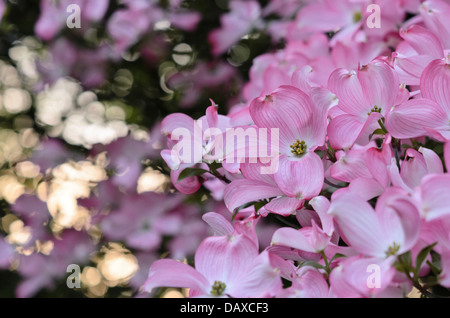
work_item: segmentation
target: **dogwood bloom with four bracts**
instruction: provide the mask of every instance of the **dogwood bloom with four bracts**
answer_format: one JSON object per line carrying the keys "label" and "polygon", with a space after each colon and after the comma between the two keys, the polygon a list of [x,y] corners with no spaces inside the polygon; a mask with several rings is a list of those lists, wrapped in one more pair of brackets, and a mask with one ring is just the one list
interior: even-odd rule
{"label": "dogwood bloom with four bracts", "polygon": [[[277,263],[284,262],[281,258],[266,251],[259,253],[257,243],[246,225],[236,227],[231,233],[231,228],[219,218],[218,221],[225,225],[218,230],[223,235],[209,237],[201,243],[195,254],[195,269],[188,265],[171,259],[165,259],[154,262],[150,268],[149,276],[144,286],[145,290],[150,291],[156,287],[183,287],[190,288],[190,297],[272,297],[282,288],[280,272],[276,267]],[[211,221],[218,224],[217,220]]]}
{"label": "dogwood bloom with four bracts", "polygon": [[356,143],[362,145],[366,145],[370,141],[369,137],[376,129],[380,128],[379,121],[383,119],[390,110],[401,99],[405,99],[400,88],[400,83],[397,75],[391,66],[383,59],[377,58],[368,64],[363,66],[357,71],[341,69],[334,71],[329,78],[328,87],[337,97],[339,101],[337,108],[333,108],[333,117],[328,127],[328,135],[331,146],[335,149],[347,149],[351,147]]}
{"label": "dogwood bloom with four bracts", "polygon": [[[167,142],[169,149],[162,150],[161,155],[171,170],[171,179],[176,188],[183,193],[188,194],[194,193],[202,186],[195,175],[182,180],[178,180],[180,173],[186,168],[190,168],[205,161],[223,160],[224,153],[218,151],[221,147],[215,148],[215,140],[212,136],[216,133],[220,135],[226,131],[230,127],[230,118],[222,115],[218,115],[218,106],[211,100],[212,105],[207,108],[206,115],[196,120],[182,113],[171,114],[164,119],[161,124],[161,129],[162,133],[168,136]],[[216,149],[214,154],[210,154],[213,149]]]}
{"label": "dogwood bloom with four bracts", "polygon": [[250,114],[257,128],[279,128],[280,144],[279,168],[274,174],[274,179],[279,188],[288,196],[299,200],[312,198],[318,195],[323,185],[324,168],[322,160],[314,151],[323,146],[325,142],[326,124],[325,115],[320,108],[315,105],[307,94],[292,86],[282,86],[270,94],[261,96],[253,100],[250,106]]}
{"label": "dogwood bloom with four bracts", "polygon": [[[397,256],[410,250],[416,244],[420,234],[420,216],[416,207],[410,198],[396,191],[388,191],[378,199],[375,211],[366,201],[359,197],[351,194],[343,195],[332,201],[328,212],[336,221],[342,238],[360,254],[343,260],[339,267],[332,271],[330,279],[334,293],[340,297],[353,297],[359,293],[359,296],[368,296],[381,292],[391,284],[396,271],[393,265]],[[370,287],[367,283],[368,276],[367,269],[370,264],[376,264],[380,270],[380,285],[376,288]]]}

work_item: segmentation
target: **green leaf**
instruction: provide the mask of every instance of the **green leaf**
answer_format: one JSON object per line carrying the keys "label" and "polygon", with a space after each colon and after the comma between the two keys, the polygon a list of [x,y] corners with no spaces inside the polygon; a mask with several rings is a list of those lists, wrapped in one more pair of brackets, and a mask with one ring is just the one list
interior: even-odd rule
{"label": "green leaf", "polygon": [[260,201],[254,204],[255,209],[255,213],[256,213],[264,206],[269,202],[266,200],[262,201]]}
{"label": "green leaf", "polygon": [[242,205],[234,210],[233,212],[232,221],[234,220],[239,211],[246,208],[254,205],[260,202],[258,201],[253,201]]}
{"label": "green leaf", "polygon": [[247,203],[237,208],[233,211],[232,221],[233,221],[239,211],[248,207],[253,206],[254,206],[255,210],[255,214],[256,213],[271,200],[270,198],[270,200],[254,201]]}
{"label": "green leaf", "polygon": [[373,135],[385,135],[386,133],[383,129],[379,128],[381,129],[376,129],[373,133]]}
{"label": "green leaf", "polygon": [[382,129],[376,129],[373,133],[369,135],[369,141],[371,140],[374,135],[384,135],[387,133]]}
{"label": "green leaf", "polygon": [[400,264],[397,260],[393,265],[395,269],[399,272],[405,272],[405,271],[402,264]]}
{"label": "green leaf", "polygon": [[209,172],[207,170],[199,168],[185,168],[180,174],[178,178],[178,181],[180,181],[189,177],[194,176],[199,176]]}
{"label": "green leaf", "polygon": [[216,172],[218,168],[219,169],[221,166],[222,168],[222,164],[215,161],[208,164],[208,165],[210,169],[212,172]]}
{"label": "green leaf", "polygon": [[426,262],[427,264],[430,268],[433,274],[436,276],[440,275],[441,271],[441,269],[437,266],[435,265],[437,264],[431,263],[428,259]]}
{"label": "green leaf", "polygon": [[416,258],[415,267],[414,273],[415,277],[418,277],[419,272],[422,265],[428,255],[437,243],[438,242],[436,242],[432,244],[428,246],[427,246],[420,251]]}
{"label": "green leaf", "polygon": [[439,278],[438,276],[428,275],[424,277],[422,277],[420,278],[421,282],[428,287],[433,286],[437,284],[439,284]]}
{"label": "green leaf", "polygon": [[338,258],[346,257],[345,255],[338,253],[336,253],[329,261],[330,263],[334,260]]}
{"label": "green leaf", "polygon": [[409,273],[413,270],[412,265],[412,259],[411,252],[409,251],[407,252],[402,254],[398,256],[396,264],[393,266],[395,266],[397,270],[407,273]]}

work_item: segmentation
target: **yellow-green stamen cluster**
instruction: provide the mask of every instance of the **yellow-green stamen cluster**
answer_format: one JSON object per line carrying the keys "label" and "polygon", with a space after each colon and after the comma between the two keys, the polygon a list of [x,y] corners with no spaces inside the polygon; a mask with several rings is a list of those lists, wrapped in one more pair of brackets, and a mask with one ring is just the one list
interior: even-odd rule
{"label": "yellow-green stamen cluster", "polygon": [[382,109],[375,105],[368,114],[369,115],[374,112],[376,112],[381,113]]}
{"label": "yellow-green stamen cluster", "polygon": [[306,145],[305,141],[296,140],[290,147],[293,154],[299,157],[305,154],[307,149],[307,145]]}
{"label": "yellow-green stamen cluster", "polygon": [[385,252],[387,257],[394,255],[396,255],[396,254],[399,250],[400,249],[400,245],[395,242],[390,246],[389,246],[387,251]]}
{"label": "yellow-green stamen cluster", "polygon": [[362,17],[362,13],[359,11],[355,12],[354,11],[353,18],[353,22],[356,23],[360,21],[361,21]]}
{"label": "yellow-green stamen cluster", "polygon": [[215,296],[219,296],[222,295],[226,288],[226,284],[220,281],[215,281],[213,285],[210,293]]}

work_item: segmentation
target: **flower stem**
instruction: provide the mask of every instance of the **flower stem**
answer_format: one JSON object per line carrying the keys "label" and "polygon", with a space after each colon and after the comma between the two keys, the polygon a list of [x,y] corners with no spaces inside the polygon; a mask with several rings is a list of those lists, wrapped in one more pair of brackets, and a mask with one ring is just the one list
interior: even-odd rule
{"label": "flower stem", "polygon": [[378,120],[378,122],[381,128],[384,132],[385,134],[389,132],[388,131],[385,126],[382,119]]}
{"label": "flower stem", "polygon": [[328,275],[329,273],[330,275],[331,270],[330,265],[328,261],[327,257],[324,251],[321,251],[320,253],[324,261],[325,265],[325,269]]}

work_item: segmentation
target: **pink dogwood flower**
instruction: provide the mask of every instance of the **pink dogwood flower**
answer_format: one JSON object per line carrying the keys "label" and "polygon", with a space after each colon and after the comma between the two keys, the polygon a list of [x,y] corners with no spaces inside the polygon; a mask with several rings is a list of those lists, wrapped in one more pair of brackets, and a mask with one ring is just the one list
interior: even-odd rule
{"label": "pink dogwood flower", "polygon": [[412,194],[416,188],[420,186],[423,178],[429,174],[441,174],[444,172],[441,160],[437,154],[433,150],[421,147],[419,151],[409,148],[405,154],[405,160],[401,161],[400,172],[396,165],[391,165],[390,172],[393,186],[397,186],[402,188]]}
{"label": "pink dogwood flower", "polygon": [[449,50],[450,48],[450,28],[447,22],[447,18],[450,13],[450,5],[448,1],[438,0],[428,0],[421,3],[419,7],[420,16],[421,16],[426,27],[434,33],[439,39],[443,45],[444,49]]}
{"label": "pink dogwood flower", "polygon": [[292,286],[288,288],[283,289],[277,296],[279,298],[329,298],[329,286],[322,273],[312,268],[302,267],[299,272],[292,280]]}
{"label": "pink dogwood flower", "polygon": [[336,162],[330,165],[328,172],[333,179],[349,183],[347,187],[340,188],[333,192],[332,197],[336,197],[344,193],[349,192],[356,194],[367,200],[377,197],[383,193],[387,189],[391,186],[391,177],[390,172],[392,168],[396,163],[391,146],[391,139],[389,135],[386,135],[380,150],[374,142],[371,142],[365,146],[361,146],[355,145],[350,149],[346,151],[340,151],[336,152]]}
{"label": "pink dogwood flower", "polygon": [[447,173],[443,174],[439,174],[431,173],[422,178],[420,185],[420,187],[415,188],[413,196],[416,201],[420,211],[425,220],[429,221],[443,217],[448,217],[450,210],[446,204],[446,196],[448,195],[450,188],[450,174]]}
{"label": "pink dogwood flower", "polygon": [[281,86],[270,94],[259,97],[253,100],[250,106],[250,114],[257,128],[279,128],[279,149],[280,153],[278,170],[274,174],[274,179],[279,188],[289,197],[301,200],[310,199],[318,195],[322,189],[324,176],[324,169],[322,160],[314,151],[325,144],[325,116],[305,93],[292,86]]}
{"label": "pink dogwood flower", "polygon": [[394,255],[398,255],[411,249],[417,241],[420,230],[420,217],[416,207],[408,197],[400,195],[396,193],[391,194],[388,192],[377,201],[376,211],[371,207],[369,203],[357,196],[351,194],[343,195],[331,202],[329,213],[333,216],[337,223],[339,228],[339,232],[344,240],[357,251],[362,254],[375,257],[384,258]]}
{"label": "pink dogwood flower", "polygon": [[423,71],[432,60],[444,58],[444,48],[437,36],[427,29],[419,25],[413,25],[405,29],[401,29],[399,34],[405,40],[397,46],[396,52],[393,52],[394,66],[399,76],[400,81],[408,85],[420,85],[420,79]]}
{"label": "pink dogwood flower", "polygon": [[309,65],[315,72],[309,75],[309,80],[318,86],[322,84],[326,85],[327,80],[334,67],[331,62],[329,50],[329,45],[327,37],[323,34],[318,33],[305,40],[291,41],[287,42],[286,47],[282,50],[263,54],[255,58],[249,73],[249,82],[245,84],[242,90],[242,95],[246,101],[251,100],[263,94],[268,94],[282,85],[291,85],[291,80],[294,73],[304,67]]}
{"label": "pink dogwood flower", "polygon": [[397,102],[400,91],[400,84],[397,75],[389,64],[384,60],[377,58],[357,71],[350,71],[343,69],[337,69],[331,74],[328,84],[328,88],[331,92],[335,93],[339,100],[337,108],[342,112],[333,117],[328,127],[328,135],[331,146],[335,149],[347,149],[351,147],[356,143],[364,145],[370,142],[369,137],[376,129],[380,127],[378,121],[382,119]]}
{"label": "pink dogwood flower", "polygon": [[[420,217],[417,209],[411,199],[394,191],[388,191],[378,199],[375,211],[364,199],[352,194],[345,194],[332,201],[329,212],[335,219],[342,239],[361,254],[340,260],[338,267],[332,270],[330,279],[334,292],[339,296],[349,295],[354,298],[357,294],[367,296],[380,293],[391,284],[395,274],[394,262],[397,256],[410,250],[416,244],[420,234]],[[380,272],[377,288],[367,283],[369,266],[373,264]]]}
{"label": "pink dogwood flower", "polygon": [[157,287],[183,287],[190,288],[190,297],[260,297],[274,297],[282,288],[280,271],[273,265],[283,261],[277,256],[264,251],[260,254],[253,238],[236,229],[232,234],[208,237],[200,245],[195,254],[195,268],[172,259],[166,259],[155,261],[150,268],[148,279],[144,285],[144,290],[148,292]]}
{"label": "pink dogwood flower", "polygon": [[193,167],[204,162],[222,161],[225,155],[223,145],[218,143],[214,136],[222,136],[230,126],[230,119],[229,117],[218,114],[218,106],[212,102],[212,105],[207,108],[206,115],[196,120],[182,113],[175,113],[168,116],[161,122],[161,132],[168,137],[167,144],[169,148],[161,151],[161,155],[171,170],[171,178],[176,188],[183,193],[188,194],[194,193],[200,188],[201,184],[196,176],[191,176],[182,180],[178,180],[179,176],[184,169]]}
{"label": "pink dogwood flower", "polygon": [[322,253],[330,242],[334,229],[332,217],[327,214],[330,205],[328,201],[325,197],[316,197],[309,202],[315,208],[320,220],[320,226],[317,225],[314,219],[311,220],[311,226],[305,226],[298,230],[288,227],[278,229],[272,236],[272,245],[281,245],[286,246],[310,253]]}
{"label": "pink dogwood flower", "polygon": [[393,108],[386,118],[386,127],[393,137],[401,139],[421,137],[422,136],[428,136],[443,142],[450,139],[450,94],[448,88],[450,85],[450,74],[449,61],[446,59],[439,59],[431,61],[421,75],[420,90],[422,98],[414,98]]}
{"label": "pink dogwood flower", "polygon": [[256,224],[259,222],[260,218],[256,216],[251,215],[243,219],[238,221],[233,224],[222,215],[216,212],[208,212],[203,215],[202,218],[211,228],[214,236],[232,236],[235,232],[242,234],[246,236],[253,241],[256,248],[259,249],[259,239],[256,230]]}
{"label": "pink dogwood flower", "polygon": [[411,291],[412,287],[411,282],[397,281],[396,272],[392,264],[393,258],[381,259],[368,258],[360,255],[356,255],[340,260],[338,265],[332,271],[329,278],[330,284],[330,297],[345,298],[396,298],[405,297]]}
{"label": "pink dogwood flower", "polygon": [[[401,1],[388,1],[384,0],[372,1],[355,1],[347,0],[339,1],[321,0],[319,1],[312,1],[300,10],[292,27],[291,34],[300,33],[300,35],[319,31],[324,32],[336,32],[330,42],[332,46],[339,41],[347,42],[364,39],[371,37],[381,38],[390,32],[397,30],[397,25],[402,22],[405,14],[404,10],[400,5]],[[370,27],[368,22],[375,23],[370,16],[374,10],[378,10],[380,23],[379,27]],[[378,5],[377,9],[368,6],[372,4]]]}
{"label": "pink dogwood flower", "polygon": [[243,178],[239,178],[233,181],[225,188],[224,195],[224,201],[228,209],[233,212],[238,208],[253,201],[266,200],[272,199],[259,211],[259,214],[274,213],[286,216],[294,214],[296,210],[302,206],[302,200],[290,197],[285,194],[276,183],[273,174],[261,174],[261,164],[255,163],[243,163],[240,168]]}

